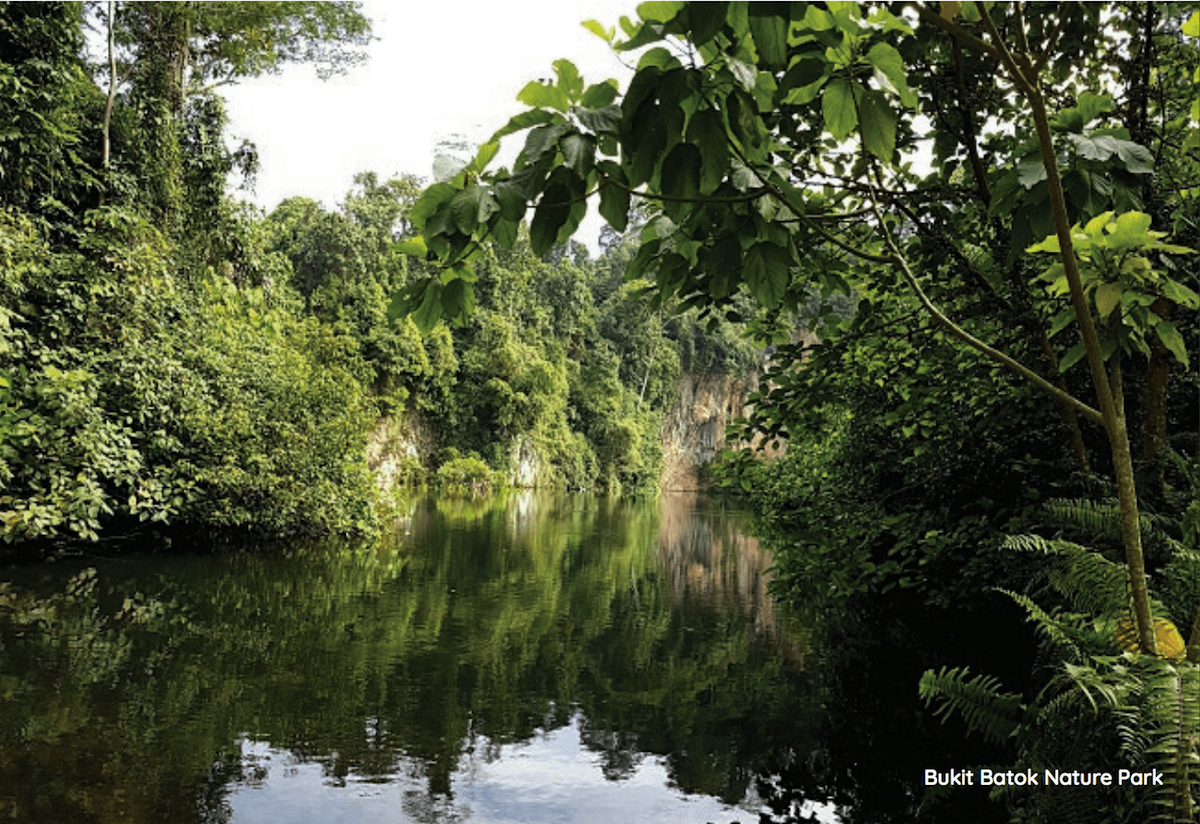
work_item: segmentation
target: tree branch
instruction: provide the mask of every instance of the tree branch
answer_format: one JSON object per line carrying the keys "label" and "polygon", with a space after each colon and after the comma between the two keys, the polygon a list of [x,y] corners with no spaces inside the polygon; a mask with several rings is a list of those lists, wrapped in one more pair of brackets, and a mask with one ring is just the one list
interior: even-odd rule
{"label": "tree branch", "polygon": [[952,22],[944,19],[939,13],[932,10],[920,3],[909,3],[905,5],[916,10],[922,20],[940,29],[975,50],[991,56],[1000,61],[1001,53],[989,43],[974,36]]}
{"label": "tree branch", "polygon": [[890,253],[888,260],[901,274],[920,302],[937,322],[952,336],[1027,379],[1054,397],[1072,405],[1077,411],[1094,422],[1103,423],[1103,418],[1100,412],[1059,388],[1016,360],[991,347],[972,335],[941,312],[925,293],[888,231],[876,199],[872,197],[871,201],[880,232]]}

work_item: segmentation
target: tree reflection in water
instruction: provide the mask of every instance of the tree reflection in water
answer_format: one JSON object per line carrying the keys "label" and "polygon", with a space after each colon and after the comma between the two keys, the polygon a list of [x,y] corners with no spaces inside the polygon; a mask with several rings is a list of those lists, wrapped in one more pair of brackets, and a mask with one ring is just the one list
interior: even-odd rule
{"label": "tree reflection in water", "polygon": [[[18,821],[223,821],[248,800],[282,786],[332,805],[353,804],[366,785],[401,793],[403,813],[412,821],[485,820],[486,799],[467,805],[472,772],[509,776],[524,756],[561,730],[577,752],[570,763],[628,796],[632,806],[620,816],[634,822],[647,802],[642,778],[663,772],[655,791],[679,804],[708,803],[722,821],[747,816],[732,805],[756,805],[755,785],[783,763],[816,749],[811,732],[819,703],[804,675],[806,638],[780,616],[761,579],[770,557],[740,531],[737,518],[693,497],[656,502],[518,494],[501,501],[415,501],[396,536],[375,546],[291,546],[263,554],[95,562],[85,570],[20,569],[3,591],[0,672],[0,812]],[[538,775],[504,779],[536,797]]]}

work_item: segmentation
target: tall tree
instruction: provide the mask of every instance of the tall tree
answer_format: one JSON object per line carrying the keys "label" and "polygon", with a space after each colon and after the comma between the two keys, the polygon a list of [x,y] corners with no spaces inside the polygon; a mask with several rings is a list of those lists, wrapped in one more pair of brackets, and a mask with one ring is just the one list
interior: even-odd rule
{"label": "tall tree", "polygon": [[[201,3],[127,2],[107,4],[104,13],[114,52],[105,68],[110,96],[116,87],[125,87],[128,102],[137,114],[137,139],[128,147],[148,205],[157,222],[172,235],[178,231],[186,202],[193,196],[183,166],[190,149],[202,146],[202,153],[211,157],[212,140],[188,140],[188,133],[209,135],[224,122],[212,93],[218,88],[245,78],[280,72],[286,64],[301,63],[312,65],[322,79],[343,71],[365,60],[372,29],[358,2]],[[231,162],[210,165],[208,177],[223,183]],[[102,127],[107,135],[110,113],[107,109]]]}

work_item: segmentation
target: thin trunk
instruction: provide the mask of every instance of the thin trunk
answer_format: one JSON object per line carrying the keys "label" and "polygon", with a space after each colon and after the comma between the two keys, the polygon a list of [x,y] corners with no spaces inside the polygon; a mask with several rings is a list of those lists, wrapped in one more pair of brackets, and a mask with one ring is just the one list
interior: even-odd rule
{"label": "thin trunk", "polygon": [[[1145,418],[1143,432],[1142,455],[1145,460],[1151,461],[1158,457],[1165,443],[1166,435],[1166,395],[1168,386],[1170,364],[1172,356],[1156,335],[1146,336],[1151,352],[1147,368],[1144,407]],[[1150,310],[1165,320],[1170,319],[1174,305],[1160,297],[1151,305]]]}
{"label": "thin trunk", "polygon": [[116,72],[114,40],[116,6],[114,0],[109,0],[107,20],[107,43],[109,70],[109,82],[102,127],[103,143],[102,166],[103,170],[104,186],[100,194],[100,206],[104,205],[106,192],[109,182],[111,146],[110,135],[111,116],[114,104],[117,81]]}
{"label": "thin trunk", "polygon": [[[966,149],[973,173],[979,198],[983,204],[989,205],[991,201],[991,192],[984,165],[979,155],[972,111],[968,103],[962,49],[958,39],[952,39],[952,45],[958,96],[957,103],[962,129],[962,142]],[[1081,474],[1088,474],[1090,469],[1087,451],[1074,407],[1059,397],[1053,397],[1056,407],[1069,435],[1076,468]],[[1063,393],[1068,392],[1066,383],[1058,368],[1058,360],[1041,320],[1023,302],[1021,305],[1034,341],[1044,354],[1051,374],[1057,376],[1054,382]],[[1016,306],[1006,301],[1007,308],[1011,311],[1020,311]]]}
{"label": "thin trunk", "polygon": [[1150,611],[1131,449],[1123,411],[1123,400],[1119,414],[1117,394],[1120,387],[1111,385],[1106,372],[1099,339],[1083,287],[1072,240],[1062,183],[1057,164],[1045,100],[1040,90],[1022,75],[1014,63],[1010,68],[1019,76],[1018,84],[1024,86],[1025,95],[1031,106],[1047,181],[1056,234],[1060,243],[1061,256],[1100,408],[1110,445],[1117,484],[1123,542],[1140,648],[1143,653],[1157,655],[1157,645]]}
{"label": "thin trunk", "polygon": [[655,340],[655,343],[650,353],[650,357],[639,394],[637,410],[640,413],[650,374],[662,337],[661,320],[661,312],[660,310],[658,328],[658,335]]}

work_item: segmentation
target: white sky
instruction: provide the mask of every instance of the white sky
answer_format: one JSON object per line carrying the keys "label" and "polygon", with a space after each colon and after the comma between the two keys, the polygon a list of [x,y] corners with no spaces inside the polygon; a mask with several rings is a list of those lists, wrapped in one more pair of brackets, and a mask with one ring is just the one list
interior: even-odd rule
{"label": "white sky", "polygon": [[[290,66],[283,74],[245,81],[224,90],[230,117],[229,136],[252,140],[259,149],[261,167],[254,194],[239,194],[269,210],[286,197],[303,194],[333,209],[350,189],[355,172],[376,171],[383,180],[400,172],[430,178],[436,141],[457,132],[478,143],[526,107],[516,101],[516,94],[530,80],[553,76],[552,61],[564,57],[573,61],[588,84],[616,76],[624,86],[631,74],[603,41],[579,25],[592,18],[614,27],[622,13],[634,17],[635,0],[520,0],[514,3],[444,0],[440,2],[382,2],[367,0],[363,10],[372,20],[377,41],[371,45],[369,62],[322,83],[309,66]],[[502,159],[515,155],[523,135],[508,137]]]}

